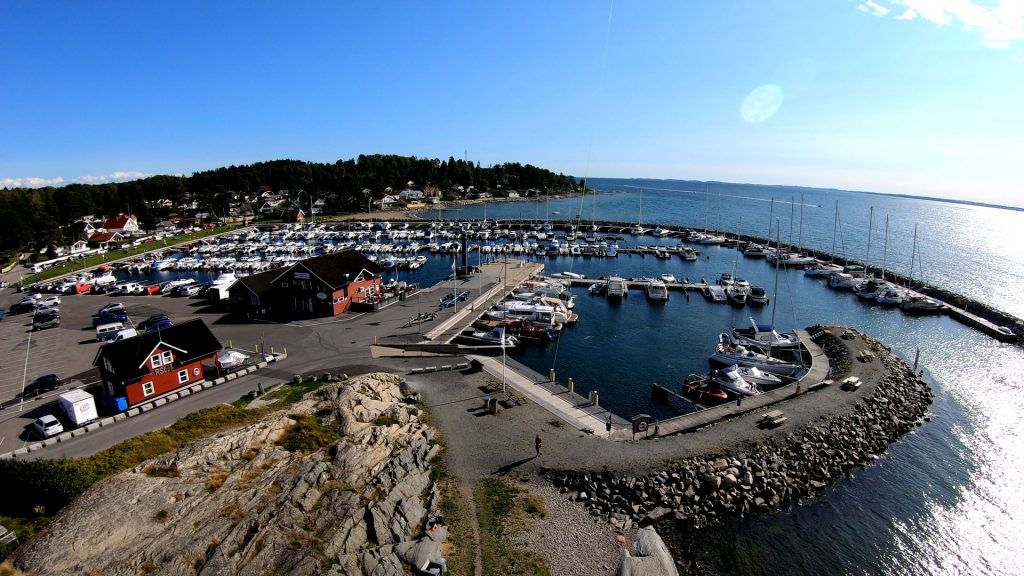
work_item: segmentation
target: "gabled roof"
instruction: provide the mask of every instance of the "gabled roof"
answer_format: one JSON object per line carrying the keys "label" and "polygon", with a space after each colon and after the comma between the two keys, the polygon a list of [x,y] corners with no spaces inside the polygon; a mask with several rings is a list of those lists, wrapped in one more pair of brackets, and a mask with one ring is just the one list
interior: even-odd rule
{"label": "gabled roof", "polygon": [[105,242],[109,241],[113,239],[123,237],[119,232],[93,232],[88,238],[88,242]]}
{"label": "gabled roof", "polygon": [[222,349],[221,345],[202,319],[194,319],[156,331],[104,345],[98,350],[93,362],[93,366],[102,366],[104,359],[108,360],[117,378],[123,381],[134,379],[149,373],[144,361],[159,347],[177,350],[176,360],[185,362],[208,356]]}
{"label": "gabled roof", "polygon": [[128,215],[120,214],[113,217],[107,218],[104,222],[102,227],[108,230],[121,230],[127,225],[129,221],[134,221],[137,219],[132,215]]}
{"label": "gabled roof", "polygon": [[278,273],[274,280],[289,274],[298,268],[303,268],[319,278],[334,290],[346,285],[348,281],[353,281],[365,271],[375,275],[381,274],[382,268],[352,248],[342,251],[303,260]]}

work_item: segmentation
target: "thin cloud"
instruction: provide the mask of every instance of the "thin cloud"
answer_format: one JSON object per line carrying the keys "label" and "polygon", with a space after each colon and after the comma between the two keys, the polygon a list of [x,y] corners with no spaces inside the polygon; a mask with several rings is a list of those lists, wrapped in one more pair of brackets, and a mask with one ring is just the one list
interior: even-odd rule
{"label": "thin cloud", "polygon": [[882,17],[886,16],[889,13],[890,9],[880,5],[871,0],[867,0],[862,4],[857,6],[857,9],[863,12],[869,13],[875,16]]}
{"label": "thin cloud", "polygon": [[58,186],[65,183],[64,179],[59,176],[54,178],[29,177],[17,178],[4,178],[0,179],[0,188],[36,188],[50,186]]}
{"label": "thin cloud", "polygon": [[908,21],[916,19],[918,17],[918,13],[912,8],[907,8],[904,13],[894,19]]}
{"label": "thin cloud", "polygon": [[73,181],[86,184],[101,184],[115,182],[120,182],[132,180],[136,180],[150,177],[152,174],[134,171],[117,171],[106,175],[98,176],[87,175],[78,177]]}
{"label": "thin cloud", "polygon": [[[1017,0],[996,0],[992,2],[979,3],[978,0],[891,0],[890,4],[894,7],[901,6],[906,9],[893,19],[907,21],[919,19],[926,20],[941,26],[959,24],[964,31],[978,36],[983,46],[996,49],[1009,49],[1017,42],[1024,40],[1024,3]],[[865,4],[857,5],[858,10],[881,17],[887,16],[891,8],[877,4],[872,0],[866,0]]]}

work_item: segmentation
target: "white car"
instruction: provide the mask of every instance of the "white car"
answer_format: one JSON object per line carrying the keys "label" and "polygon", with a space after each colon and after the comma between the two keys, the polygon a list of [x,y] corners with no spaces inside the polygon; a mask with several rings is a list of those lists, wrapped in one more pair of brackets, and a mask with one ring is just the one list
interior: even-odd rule
{"label": "white car", "polygon": [[61,301],[59,297],[55,295],[51,295],[41,299],[37,302],[37,306],[42,307],[49,307],[51,308],[60,305]]}
{"label": "white car", "polygon": [[40,304],[35,310],[33,314],[33,317],[49,315],[54,313],[59,315],[60,311],[59,306],[53,305],[44,305]]}
{"label": "white car", "polygon": [[64,432],[61,422],[52,415],[44,415],[33,422],[34,429],[44,438],[48,438],[60,434]]}

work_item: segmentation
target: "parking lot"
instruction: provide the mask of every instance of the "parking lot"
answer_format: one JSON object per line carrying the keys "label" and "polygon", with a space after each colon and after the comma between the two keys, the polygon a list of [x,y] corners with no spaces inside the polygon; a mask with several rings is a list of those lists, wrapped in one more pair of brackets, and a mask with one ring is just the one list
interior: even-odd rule
{"label": "parking lot", "polygon": [[[129,318],[124,327],[131,327],[155,314],[167,314],[175,323],[202,316],[211,325],[222,314],[218,311],[212,310],[201,300],[152,296],[115,297],[98,295],[61,295],[60,311],[61,325],[55,328],[32,331],[32,313],[9,315],[0,322],[0,453],[20,447],[32,439],[29,424],[41,415],[56,412],[55,397],[72,386],[89,385],[98,382],[98,372],[92,368],[92,361],[101,343],[96,338],[92,317],[102,305],[114,302],[123,302]],[[25,386],[40,375],[55,373],[65,382],[59,389],[24,399],[19,396]],[[6,308],[24,296],[9,289],[0,296],[0,303]]]}

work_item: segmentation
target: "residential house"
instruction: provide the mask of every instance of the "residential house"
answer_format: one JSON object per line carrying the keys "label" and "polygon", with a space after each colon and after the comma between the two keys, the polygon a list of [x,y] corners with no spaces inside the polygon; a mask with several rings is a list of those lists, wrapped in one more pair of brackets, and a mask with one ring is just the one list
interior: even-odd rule
{"label": "residential house", "polygon": [[194,319],[159,330],[103,345],[97,352],[93,364],[99,368],[103,401],[109,406],[131,407],[147,400],[204,380],[207,368],[204,364],[213,365],[216,355],[223,347],[202,319]]}
{"label": "residential house", "polygon": [[105,249],[110,249],[117,246],[123,238],[123,235],[119,232],[101,231],[103,230],[94,232],[88,237],[87,242],[90,247]]}
{"label": "residential house", "polygon": [[89,249],[87,242],[83,240],[78,240],[67,247],[67,252],[71,255],[76,255],[81,254],[88,251]]}
{"label": "residential house", "polygon": [[381,292],[381,268],[357,251],[350,249],[300,261],[284,268],[241,277],[229,290],[229,302],[232,312],[252,318],[271,317],[282,319],[293,319],[319,317],[332,317],[345,313],[353,306],[368,306],[376,300]]}
{"label": "residential house", "polygon": [[103,222],[102,229],[108,232],[117,232],[124,236],[131,235],[140,231],[137,219],[134,215],[126,215],[122,213],[112,217],[109,217]]}
{"label": "residential house", "polygon": [[283,222],[303,223],[305,221],[306,215],[304,211],[301,208],[291,207],[282,211],[281,217]]}

